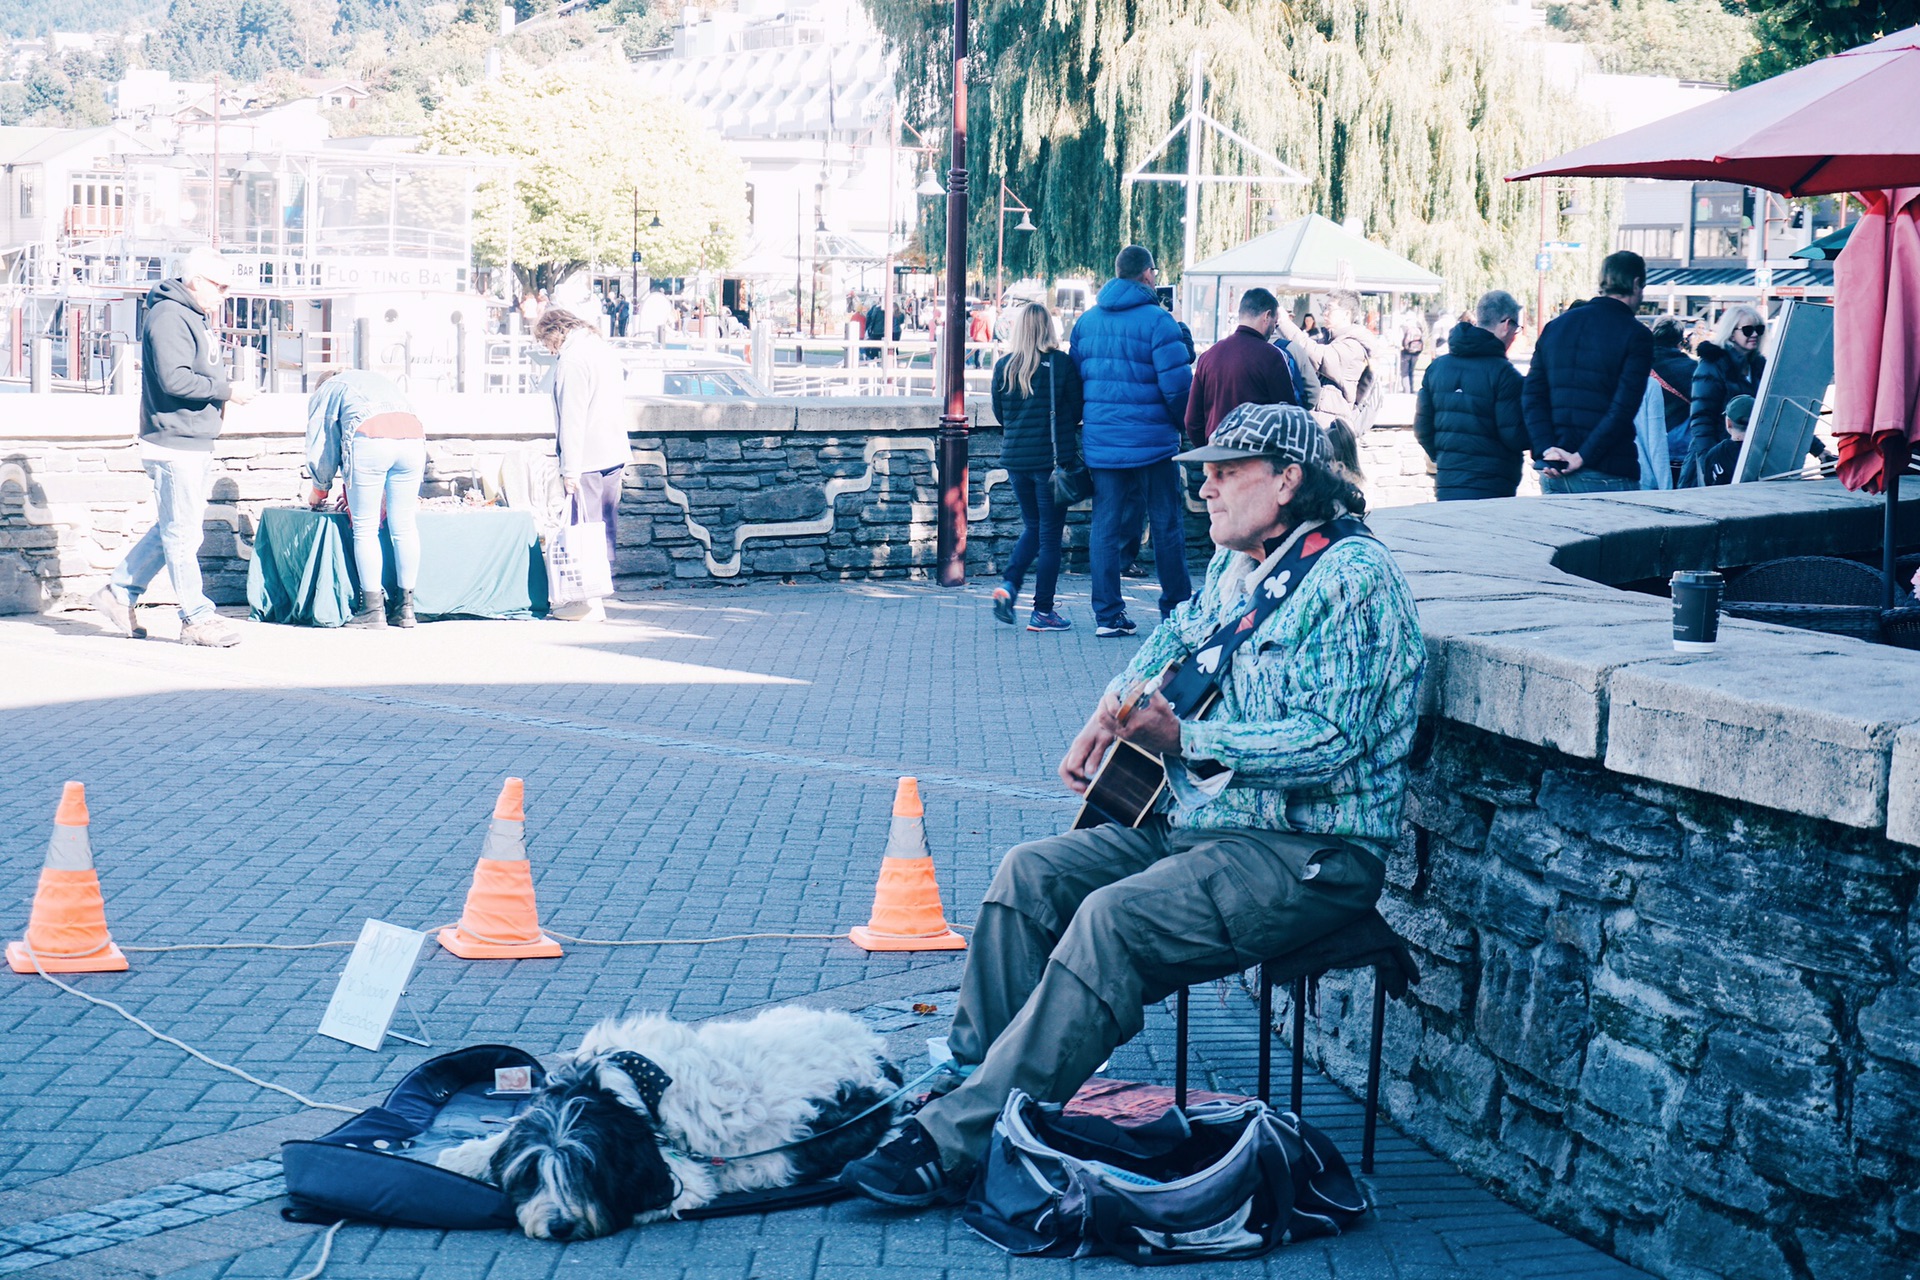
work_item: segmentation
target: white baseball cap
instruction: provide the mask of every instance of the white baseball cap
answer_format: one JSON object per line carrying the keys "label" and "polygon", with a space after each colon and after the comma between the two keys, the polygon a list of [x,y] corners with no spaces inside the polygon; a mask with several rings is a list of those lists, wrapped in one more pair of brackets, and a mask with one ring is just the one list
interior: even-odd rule
{"label": "white baseball cap", "polygon": [[179,278],[186,280],[201,278],[221,287],[230,288],[235,284],[235,275],[232,260],[210,247],[203,246],[194,248],[184,255],[180,265]]}

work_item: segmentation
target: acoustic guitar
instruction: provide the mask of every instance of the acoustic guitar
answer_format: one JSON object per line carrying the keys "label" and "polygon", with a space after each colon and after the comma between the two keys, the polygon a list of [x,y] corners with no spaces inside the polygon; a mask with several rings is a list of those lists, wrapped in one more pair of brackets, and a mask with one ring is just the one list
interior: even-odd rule
{"label": "acoustic guitar", "polygon": [[[1163,757],[1122,740],[1117,740],[1089,785],[1072,829],[1087,829],[1108,823],[1135,828],[1149,815],[1168,781]],[[1177,661],[1156,677],[1132,685],[1123,698],[1115,717],[1123,725],[1138,705],[1177,676],[1181,665]],[[1216,688],[1186,718],[1197,718],[1205,715],[1219,694]]]}
{"label": "acoustic guitar", "polygon": [[[1122,699],[1115,717],[1123,724],[1143,699],[1163,688],[1181,721],[1201,720],[1220,697],[1220,683],[1234,653],[1287,598],[1290,586],[1303,582],[1321,555],[1345,537],[1371,536],[1363,523],[1348,516],[1325,523],[1302,525],[1276,547],[1270,544],[1269,556],[1247,582],[1253,606],[1214,631],[1195,651],[1191,671],[1176,661],[1154,678],[1136,683]],[[1166,765],[1160,756],[1119,739],[1092,780],[1074,824],[1076,831],[1110,823],[1135,828],[1145,819],[1167,785]],[[1197,771],[1208,768],[1208,761],[1191,766]]]}

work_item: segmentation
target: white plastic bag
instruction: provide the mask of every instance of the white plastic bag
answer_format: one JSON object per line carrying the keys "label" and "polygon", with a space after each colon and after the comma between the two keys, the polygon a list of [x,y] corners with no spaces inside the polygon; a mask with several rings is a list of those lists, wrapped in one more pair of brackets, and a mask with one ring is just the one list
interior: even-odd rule
{"label": "white plastic bag", "polygon": [[548,577],[549,606],[560,606],[604,598],[613,594],[612,576],[604,524],[600,521],[580,522],[578,502],[576,498],[570,506],[570,521],[547,532],[545,543],[545,555]]}

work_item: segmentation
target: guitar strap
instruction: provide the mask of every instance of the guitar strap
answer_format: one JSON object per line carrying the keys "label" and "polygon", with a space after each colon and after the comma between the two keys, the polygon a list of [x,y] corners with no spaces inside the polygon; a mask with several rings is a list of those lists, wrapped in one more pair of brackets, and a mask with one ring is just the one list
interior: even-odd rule
{"label": "guitar strap", "polygon": [[1353,536],[1373,536],[1362,521],[1354,517],[1342,517],[1318,526],[1310,526],[1274,549],[1274,560],[1263,564],[1251,589],[1252,602],[1245,611],[1213,632],[1161,690],[1178,717],[1185,720],[1205,710],[1224,682],[1234,653],[1287,598],[1327,550],[1338,542]]}

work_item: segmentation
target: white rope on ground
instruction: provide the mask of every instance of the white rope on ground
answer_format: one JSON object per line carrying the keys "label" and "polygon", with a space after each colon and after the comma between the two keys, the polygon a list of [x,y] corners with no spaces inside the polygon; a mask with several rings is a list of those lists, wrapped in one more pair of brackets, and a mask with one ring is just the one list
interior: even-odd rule
{"label": "white rope on ground", "polygon": [[184,944],[147,946],[121,946],[122,951],[140,953],[156,953],[198,950],[219,950],[242,949],[278,951],[293,951],[356,946],[355,940],[337,940],[305,944],[225,943]]}
{"label": "white rope on ground", "polygon": [[700,945],[749,940],[772,939],[821,940],[837,941],[845,938],[846,934],[752,933],[690,939],[668,939],[602,940],[577,937],[549,929],[547,933],[554,938],[582,945],[614,947]]}
{"label": "white rope on ground", "polygon": [[[88,994],[55,978],[45,970],[30,942],[22,942],[40,977],[59,989],[92,1004],[109,1009],[154,1037],[213,1067],[260,1087],[286,1096],[306,1107],[342,1112],[351,1115],[361,1114],[361,1108],[313,1100],[294,1090],[261,1079],[236,1066],[218,1060],[176,1038],[162,1032],[114,1002]],[[663,946],[690,946],[753,940],[841,940],[845,934],[751,933],[689,939],[642,939],[614,940],[588,939],[549,930],[550,936],[579,945],[614,947]],[[180,944],[159,946],[122,946],[123,952],[158,953],[198,950],[248,950],[293,951],[356,946],[357,941],[339,940],[305,944],[235,943]],[[970,931],[973,926],[954,924],[955,929]]]}
{"label": "white rope on ground", "polygon": [[347,1219],[341,1219],[328,1228],[322,1239],[321,1249],[314,1267],[289,1280],[317,1280],[327,1265],[336,1235],[347,1223]]}
{"label": "white rope on ground", "polygon": [[160,1031],[114,1002],[88,994],[55,978],[45,970],[30,941],[22,942],[39,976],[56,987],[89,1003],[109,1009],[158,1039],[217,1069],[236,1076],[259,1087],[282,1094],[309,1108],[335,1111],[358,1116],[362,1109],[340,1104],[315,1101],[289,1088],[260,1079],[242,1069],[215,1059],[185,1043]]}

